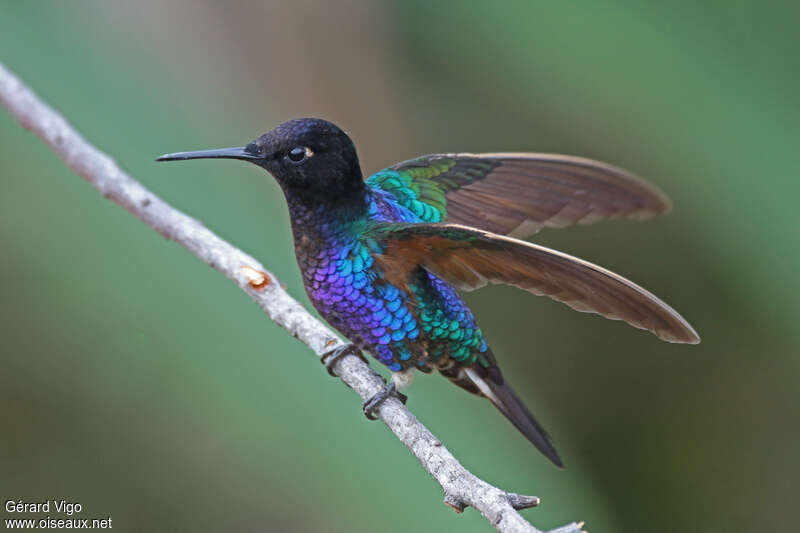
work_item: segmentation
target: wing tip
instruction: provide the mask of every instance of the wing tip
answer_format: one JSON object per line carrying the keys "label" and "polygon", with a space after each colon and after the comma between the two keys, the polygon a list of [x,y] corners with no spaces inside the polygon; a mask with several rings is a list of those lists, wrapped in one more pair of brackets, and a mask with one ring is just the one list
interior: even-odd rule
{"label": "wing tip", "polygon": [[659,338],[670,343],[695,345],[701,343],[701,337],[697,333],[690,325],[686,324],[686,328],[676,332],[671,330],[668,332],[658,332],[656,333]]}
{"label": "wing tip", "polygon": [[673,204],[668,195],[656,185],[636,174],[624,168],[599,160],[579,156],[551,153],[502,152],[494,153],[471,153],[455,154],[455,156],[464,156],[485,159],[499,159],[522,160],[530,159],[547,160],[575,165],[586,166],[601,170],[607,174],[614,176],[636,186],[647,202],[641,209],[628,213],[625,218],[636,220],[643,220],[651,218],[657,215],[666,214],[672,210]]}
{"label": "wing tip", "polygon": [[685,318],[672,308],[661,302],[669,312],[674,321],[670,327],[665,329],[652,329],[650,330],[661,339],[668,342],[673,343],[695,345],[701,343],[701,338],[697,332]]}
{"label": "wing tip", "polygon": [[684,343],[694,345],[701,343],[701,338],[699,335],[691,326],[687,324],[688,328],[688,332],[689,334],[688,339]]}

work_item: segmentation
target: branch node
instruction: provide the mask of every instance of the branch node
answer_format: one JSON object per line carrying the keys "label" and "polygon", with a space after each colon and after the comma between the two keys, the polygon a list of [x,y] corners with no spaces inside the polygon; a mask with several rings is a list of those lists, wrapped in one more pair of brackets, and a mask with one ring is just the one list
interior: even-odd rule
{"label": "branch node", "polygon": [[240,269],[248,279],[249,284],[253,289],[258,290],[264,289],[272,283],[268,274],[260,270],[258,270],[246,265],[242,265]]}
{"label": "branch node", "polygon": [[519,510],[530,508],[538,506],[541,502],[540,498],[536,496],[531,496],[512,493],[507,493],[506,496],[509,502],[514,509]]}
{"label": "branch node", "polygon": [[589,533],[583,529],[584,523],[583,521],[575,523],[574,522],[558,528],[551,530],[545,533]]}
{"label": "branch node", "polygon": [[446,492],[444,499],[444,504],[450,507],[458,513],[462,513],[467,506],[469,505],[460,498]]}

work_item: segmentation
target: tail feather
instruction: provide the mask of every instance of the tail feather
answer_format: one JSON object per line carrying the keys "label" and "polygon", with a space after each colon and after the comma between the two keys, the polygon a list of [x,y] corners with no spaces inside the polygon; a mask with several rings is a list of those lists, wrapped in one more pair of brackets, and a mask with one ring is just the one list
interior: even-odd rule
{"label": "tail feather", "polygon": [[482,395],[489,399],[498,409],[532,444],[558,467],[564,466],[546,432],[516,395],[503,378],[498,369],[495,367],[480,373],[474,368],[464,368],[465,373],[480,391]]}

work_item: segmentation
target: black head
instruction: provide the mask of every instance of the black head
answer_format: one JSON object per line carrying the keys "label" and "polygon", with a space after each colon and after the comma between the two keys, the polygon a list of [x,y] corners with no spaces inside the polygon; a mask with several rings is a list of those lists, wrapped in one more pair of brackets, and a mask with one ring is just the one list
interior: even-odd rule
{"label": "black head", "polygon": [[276,127],[244,147],[168,154],[159,157],[156,161],[166,161],[208,158],[223,158],[244,160],[259,165],[274,176],[288,197],[315,201],[334,200],[340,201],[363,192],[364,183],[354,145],[346,133],[335,125],[322,119],[305,118],[288,121]]}

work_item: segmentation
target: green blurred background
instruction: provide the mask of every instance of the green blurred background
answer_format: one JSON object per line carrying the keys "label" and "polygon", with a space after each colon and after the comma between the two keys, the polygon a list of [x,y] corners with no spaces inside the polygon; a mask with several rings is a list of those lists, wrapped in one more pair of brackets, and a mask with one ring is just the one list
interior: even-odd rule
{"label": "green blurred background", "polygon": [[[590,532],[767,531],[794,527],[800,461],[798,247],[798,162],[800,70],[796,3],[717,0],[708,2],[369,2],[5,2],[0,5],[0,57],[89,139],[152,190],[262,261],[306,304],[293,254],[284,200],[273,181],[257,168],[229,162],[159,165],[152,158],[164,152],[244,144],[283,120],[317,115],[336,122],[353,135],[366,173],[423,153],[454,151],[550,151],[594,157],[626,167],[660,185],[676,203],[672,214],[643,224],[621,221],[540,233],[535,241],[578,255],[631,277],[675,306],[704,337],[700,346],[670,345],[642,332],[515,290],[496,286],[467,295],[511,382],[552,434],[568,468],[557,471],[488,404],[434,377],[420,377],[410,391],[410,407],[474,473],[505,489],[542,496],[543,505],[524,514],[541,529],[584,519]],[[0,329],[0,497],[37,501],[61,497],[83,504],[82,518],[112,516],[114,528],[126,531],[486,531],[490,526],[472,509],[458,516],[441,503],[441,490],[383,425],[366,422],[353,393],[328,376],[307,349],[272,323],[230,282],[99,195],[3,110],[0,114]]]}

